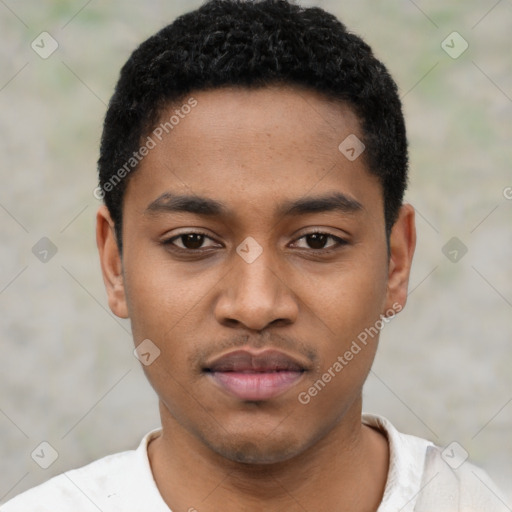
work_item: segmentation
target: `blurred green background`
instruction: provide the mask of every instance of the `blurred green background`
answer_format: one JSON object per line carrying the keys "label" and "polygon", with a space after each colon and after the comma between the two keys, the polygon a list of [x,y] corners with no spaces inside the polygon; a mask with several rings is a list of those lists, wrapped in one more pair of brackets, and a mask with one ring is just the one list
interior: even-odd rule
{"label": "blurred green background", "polygon": [[[114,318],[108,310],[94,240],[96,164],[103,117],[121,66],[138,44],[180,14],[202,4],[198,1],[63,1],[45,2],[0,0],[0,130],[2,148],[0,202],[1,249],[0,258],[0,444],[0,502],[56,474],[114,452],[134,448],[144,433],[159,425],[157,402],[134,356],[129,324]],[[364,410],[386,415],[401,431],[428,438],[442,447],[455,440],[509,492],[512,479],[512,204],[512,171],[512,1],[337,1],[299,2],[321,6],[337,15],[352,31],[364,37],[398,82],[404,103],[410,143],[411,175],[407,199],[417,210],[418,243],[407,308],[383,331],[377,360],[365,388]],[[42,440],[52,443],[60,456],[46,471],[35,464],[30,454]],[[56,51],[44,60],[30,46],[46,30],[59,43]],[[456,58],[447,54],[441,43],[455,30],[468,44],[467,50]],[[42,237],[49,237],[58,252],[46,263],[39,261],[31,250]],[[468,250],[457,262],[450,262],[448,241],[455,236]],[[461,50],[462,39],[448,45]]]}

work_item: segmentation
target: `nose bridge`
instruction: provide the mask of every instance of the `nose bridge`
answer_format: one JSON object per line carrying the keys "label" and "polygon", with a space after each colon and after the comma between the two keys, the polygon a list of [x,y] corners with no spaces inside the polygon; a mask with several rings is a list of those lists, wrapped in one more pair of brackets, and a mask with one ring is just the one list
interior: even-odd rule
{"label": "nose bridge", "polygon": [[236,321],[254,329],[261,330],[268,324],[278,319],[285,320],[289,322],[295,319],[297,312],[297,307],[289,288],[285,283],[270,249],[264,247],[250,237],[242,242],[237,248],[231,264],[231,271],[226,279],[222,294],[217,306],[216,311],[219,321]]}
{"label": "nose bridge", "polygon": [[279,291],[278,286],[279,281],[276,275],[275,262],[272,256],[270,249],[259,244],[255,239],[248,237],[236,249],[237,255],[234,259],[233,265],[235,293],[239,300],[251,300],[251,295],[253,295],[252,302],[257,306],[264,307],[267,303],[274,302]]}

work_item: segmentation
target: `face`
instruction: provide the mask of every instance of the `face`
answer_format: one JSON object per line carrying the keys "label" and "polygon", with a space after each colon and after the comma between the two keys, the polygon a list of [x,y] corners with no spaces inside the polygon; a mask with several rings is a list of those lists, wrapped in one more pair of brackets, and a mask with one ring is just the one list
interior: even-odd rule
{"label": "face", "polygon": [[[375,354],[382,315],[403,307],[414,244],[413,212],[405,205],[391,235],[388,260],[381,184],[367,169],[363,155],[350,160],[337,147],[351,134],[363,139],[358,120],[349,108],[310,91],[284,87],[270,87],[257,90],[223,89],[192,94],[198,104],[145,156],[127,186],[123,207],[123,254],[121,260],[114,239],[112,222],[105,207],[98,212],[98,242],[110,306],[116,315],[130,318],[136,346],[145,340],[146,374],[161,401],[162,420],[213,452],[234,461],[264,463],[288,460],[343,428],[348,432],[360,419],[361,391]],[[176,109],[175,104],[161,115],[167,121]]]}

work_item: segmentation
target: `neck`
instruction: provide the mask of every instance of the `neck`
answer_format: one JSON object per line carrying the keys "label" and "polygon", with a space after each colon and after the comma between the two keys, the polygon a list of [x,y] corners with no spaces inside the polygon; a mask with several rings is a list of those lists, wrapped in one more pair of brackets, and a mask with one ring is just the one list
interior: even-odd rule
{"label": "neck", "polygon": [[361,401],[333,428],[299,454],[285,461],[268,464],[247,464],[230,460],[217,453],[177,422],[161,403],[162,434],[149,445],[149,457],[155,481],[164,500],[172,510],[182,510],[204,512],[219,510],[226,512],[245,510],[249,512],[262,510],[271,511],[285,510],[290,511],[318,510],[337,511],[377,510],[384,490],[389,462],[388,443],[383,435],[361,423]]}

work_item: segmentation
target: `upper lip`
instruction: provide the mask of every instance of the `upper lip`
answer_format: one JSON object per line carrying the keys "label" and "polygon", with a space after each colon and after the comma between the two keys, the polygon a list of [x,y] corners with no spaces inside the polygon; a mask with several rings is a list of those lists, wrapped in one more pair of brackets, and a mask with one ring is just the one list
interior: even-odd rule
{"label": "upper lip", "polygon": [[268,349],[257,352],[243,349],[239,349],[217,357],[208,362],[204,368],[205,371],[216,372],[260,372],[283,371],[297,371],[301,372],[306,370],[307,366],[298,359],[278,350],[272,349]]}

